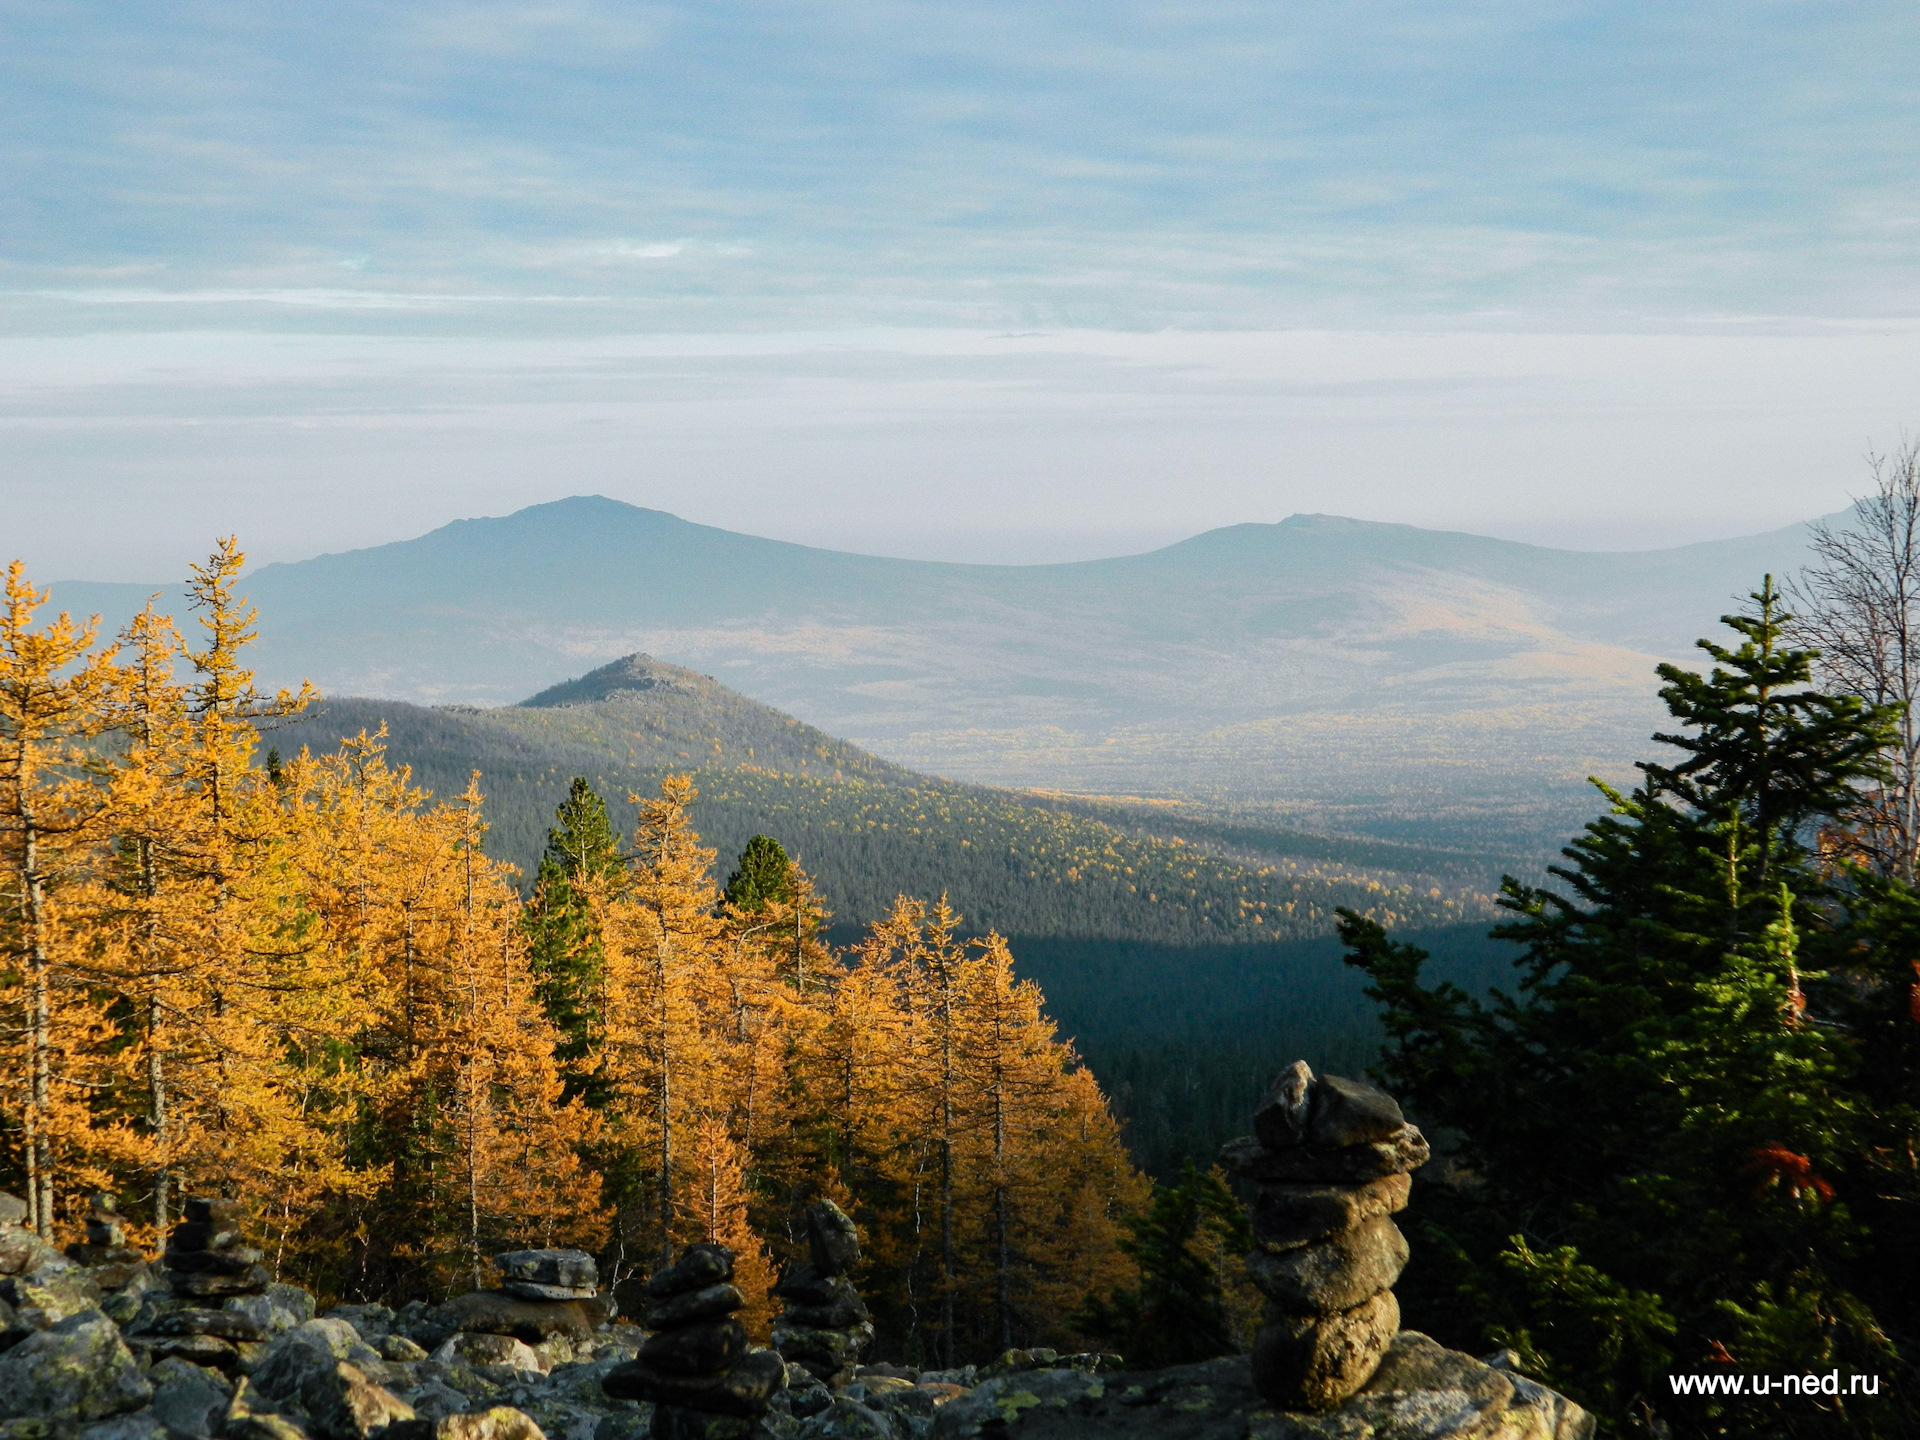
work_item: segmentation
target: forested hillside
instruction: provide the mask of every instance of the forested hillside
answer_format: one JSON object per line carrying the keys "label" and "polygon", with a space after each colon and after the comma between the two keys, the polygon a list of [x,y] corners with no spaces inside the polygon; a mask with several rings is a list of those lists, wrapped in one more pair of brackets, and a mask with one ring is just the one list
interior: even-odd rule
{"label": "forested hillside", "polygon": [[1281,1050],[1358,1070],[1380,1039],[1376,1021],[1331,941],[1334,909],[1353,906],[1398,929],[1417,929],[1477,990],[1492,965],[1484,935],[1496,862],[1485,855],[1237,825],[1185,807],[1002,791],[954,784],[896,767],[688,670],[634,655],[508,708],[422,707],[392,701],[326,700],[270,739],[283,753],[386,727],[388,755],[437,795],[459,794],[477,769],[486,798],[489,853],[520,866],[522,889],[530,888],[555,815],[577,775],[605,800],[618,831],[631,834],[635,811],[627,794],[652,795],[668,775],[690,772],[697,788],[692,821],[723,856],[738,855],[754,834],[772,835],[812,873],[837,941],[849,944],[903,894],[948,897],[969,935],[998,930],[1049,997],[1049,1010],[1114,1094],[1133,1158],[1156,1175],[1175,1174],[1184,1158],[1205,1159],[1243,1120]]}

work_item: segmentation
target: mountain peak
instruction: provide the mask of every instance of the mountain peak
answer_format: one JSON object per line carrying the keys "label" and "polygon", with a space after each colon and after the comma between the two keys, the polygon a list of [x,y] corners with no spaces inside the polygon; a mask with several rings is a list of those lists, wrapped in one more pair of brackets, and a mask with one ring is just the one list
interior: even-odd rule
{"label": "mountain peak", "polygon": [[521,708],[554,708],[602,701],[624,694],[664,690],[697,693],[712,688],[714,681],[688,669],[656,660],[648,654],[636,652],[575,678],[550,687],[521,702]]}

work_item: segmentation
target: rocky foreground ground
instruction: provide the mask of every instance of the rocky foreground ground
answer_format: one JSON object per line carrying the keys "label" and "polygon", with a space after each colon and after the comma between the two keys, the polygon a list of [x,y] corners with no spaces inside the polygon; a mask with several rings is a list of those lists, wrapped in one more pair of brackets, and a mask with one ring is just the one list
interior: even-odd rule
{"label": "rocky foreground ground", "polygon": [[849,1275],[860,1251],[854,1224],[828,1201],[808,1210],[811,1260],[790,1266],[774,1292],[786,1303],[769,1349],[748,1343],[728,1250],[696,1244],[649,1280],[633,1317],[598,1290],[594,1258],[576,1250],[526,1250],[493,1257],[501,1283],[430,1306],[338,1305],[319,1315],[308,1291],[274,1281],[243,1232],[244,1207],[230,1199],[190,1200],[159,1261],[127,1246],[111,1195],[95,1197],[84,1243],[58,1251],[21,1226],[27,1207],[0,1194],[0,1440],[777,1440],[1084,1440],[1109,1435],[1189,1440],[1589,1440],[1595,1424],[1576,1404],[1514,1371],[1510,1355],[1477,1360],[1398,1327],[1390,1288],[1408,1252],[1389,1216],[1407,1203],[1406,1173],[1425,1158],[1425,1143],[1385,1095],[1295,1066],[1256,1115],[1256,1136],[1229,1145],[1227,1158],[1256,1191],[1254,1278],[1269,1298],[1266,1324],[1251,1354],[1156,1371],[1127,1371],[1118,1356],[1010,1350],[988,1366],[934,1372],[860,1362],[874,1331]]}

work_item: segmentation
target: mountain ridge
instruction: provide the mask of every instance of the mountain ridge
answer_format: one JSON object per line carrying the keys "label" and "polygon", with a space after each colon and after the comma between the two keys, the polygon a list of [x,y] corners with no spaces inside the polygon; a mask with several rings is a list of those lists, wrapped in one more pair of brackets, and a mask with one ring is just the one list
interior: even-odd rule
{"label": "mountain ridge", "polygon": [[[572,497],[497,517],[455,521],[414,540],[260,568],[245,585],[261,612],[258,668],[275,685],[311,676],[326,693],[386,696],[421,703],[504,704],[631,652],[667,656],[895,763],[981,783],[1178,797],[1264,807],[1309,829],[1398,834],[1422,824],[1453,844],[1491,826],[1544,846],[1589,809],[1585,775],[1624,778],[1657,718],[1655,664],[1679,658],[1764,574],[1799,564],[1807,526],[1656,551],[1572,552],[1471,534],[1320,515],[1225,527],[1137,555],[1018,567],[872,557],[745,535],[600,497]],[[56,586],[58,603],[122,618],[146,597],[143,587]]]}

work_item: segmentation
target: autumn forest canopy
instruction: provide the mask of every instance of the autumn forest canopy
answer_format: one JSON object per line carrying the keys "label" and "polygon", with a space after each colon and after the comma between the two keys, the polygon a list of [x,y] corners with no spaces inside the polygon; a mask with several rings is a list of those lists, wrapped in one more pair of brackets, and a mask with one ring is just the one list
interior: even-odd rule
{"label": "autumn forest canopy", "polygon": [[[697,1239],[733,1248],[751,1327],[765,1336],[777,1267],[799,1255],[804,1207],[831,1198],[857,1220],[880,1354],[934,1366],[987,1358],[1014,1344],[1111,1345],[1150,1365],[1245,1349],[1253,1329],[1241,1201],[1207,1161],[1136,1168],[1120,1065],[1095,1076],[1000,933],[967,924],[933,862],[972,833],[1009,876],[1017,903],[1041,919],[1164,885],[1179,927],[1304,925],[1285,894],[1327,907],[1386,1043],[1367,1062],[1436,1142],[1405,1219],[1414,1261],[1398,1285],[1406,1325],[1476,1354],[1498,1345],[1615,1428],[1899,1434],[1920,1326],[1911,1256],[1920,1252],[1920,731],[1911,714],[1920,674],[1886,617],[1920,611],[1920,594],[1875,591],[1891,554],[1920,555],[1920,449],[1852,534],[1823,533],[1823,562],[1784,591],[1768,576],[1695,669],[1659,667],[1670,722],[1632,789],[1600,786],[1601,809],[1546,877],[1505,881],[1494,936],[1507,955],[1493,992],[1408,941],[1424,917],[1463,918],[1454,896],[1385,887],[1357,870],[1257,874],[1097,819],[872,771],[853,796],[804,788],[875,760],[771,729],[762,743],[799,744],[835,773],[767,776],[768,823],[718,854],[695,829],[703,769],[661,770],[630,796],[572,777],[529,871],[491,852],[486,774],[424,792],[377,722],[322,750],[293,727],[317,695],[259,690],[246,663],[253,624],[231,540],[194,571],[181,623],[148,607],[115,638],[59,614],[14,565],[0,635],[0,786],[7,1063],[0,1085],[0,1185],[20,1190],[42,1235],[70,1239],[90,1192],[110,1188],[149,1246],[192,1194],[245,1196],[274,1271],[340,1300],[438,1299],[487,1283],[496,1251],[550,1245],[593,1251],[617,1293]],[[1807,1415],[1670,1392],[1665,1375],[1713,1367],[1847,1368],[1894,1378],[1873,1405]],[[841,864],[911,853],[921,869],[848,928],[780,831],[809,810]],[[1211,1060],[1186,1041],[1159,1057],[1164,1092],[1211,1125],[1241,1122],[1246,1096],[1202,1083]],[[1108,940],[1086,982],[1127,991],[1129,951]],[[596,712],[501,722],[511,729],[641,724]],[[1269,1074],[1298,1033],[1271,1032],[1247,1053]],[[1272,982],[1304,1003],[1316,976],[1305,964]],[[1223,1002],[1209,1049],[1240,1043]],[[1067,875],[1100,888],[1045,899]],[[869,845],[898,822],[908,848]]]}

